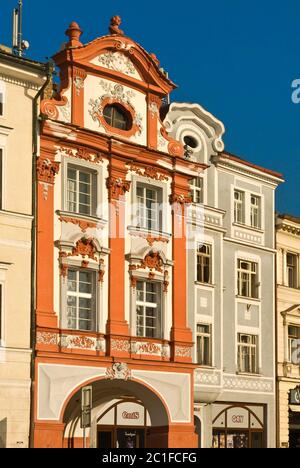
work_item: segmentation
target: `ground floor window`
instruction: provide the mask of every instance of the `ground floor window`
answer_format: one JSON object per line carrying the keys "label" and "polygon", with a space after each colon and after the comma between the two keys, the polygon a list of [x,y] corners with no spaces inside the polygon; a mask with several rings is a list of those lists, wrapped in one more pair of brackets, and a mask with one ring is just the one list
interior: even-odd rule
{"label": "ground floor window", "polygon": [[239,404],[239,405],[217,404],[213,406],[216,416],[213,421],[213,430],[212,447],[223,449],[231,448],[236,449],[261,448],[265,448],[265,434],[264,423],[266,410],[264,405]]}

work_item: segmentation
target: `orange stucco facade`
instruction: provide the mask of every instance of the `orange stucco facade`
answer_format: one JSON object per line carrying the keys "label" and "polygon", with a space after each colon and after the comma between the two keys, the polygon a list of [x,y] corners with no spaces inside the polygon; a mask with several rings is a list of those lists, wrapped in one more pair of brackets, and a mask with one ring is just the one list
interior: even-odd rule
{"label": "orange stucco facade", "polygon": [[[67,431],[68,425],[76,411],[75,399],[82,387],[92,383],[95,387],[95,404],[108,399],[110,381],[114,393],[117,380],[126,393],[133,392],[150,412],[152,423],[145,442],[148,447],[197,447],[193,415],[193,391],[192,334],[187,325],[186,248],[185,219],[186,207],[189,203],[189,182],[193,175],[203,171],[205,167],[187,160],[181,143],[169,137],[160,117],[161,100],[176,87],[160,69],[156,56],[147,53],[142,47],[111,26],[111,34],[97,39],[85,45],[81,43],[81,31],[76,23],[72,23],[67,32],[69,40],[64,49],[53,57],[60,70],[60,91],[50,99],[41,102],[41,112],[44,117],[41,127],[40,155],[37,164],[38,205],[37,210],[36,345],[34,393],[34,447],[82,447],[81,433]],[[98,310],[98,325],[88,331],[67,328],[63,320],[64,294],[71,264],[83,271],[97,272]],[[168,237],[164,233],[128,231],[128,212],[131,208],[136,176],[145,184],[161,184],[168,201]],[[84,216],[67,210],[64,203],[67,157],[74,168],[83,164],[99,177],[97,188],[107,209],[107,216]],[[135,295],[136,281],[141,278],[162,283],[165,321],[163,334],[159,338],[137,337],[132,323],[134,310],[131,304]],[[105,80],[106,94],[101,101],[102,106],[116,102],[125,108],[133,123],[131,130],[121,130],[106,124],[102,113],[90,108],[94,86],[100,80]],[[167,423],[152,424],[161,405],[165,412]],[[121,362],[123,371],[117,374],[112,366]],[[131,102],[121,101],[127,92]],[[179,403],[182,407],[180,414],[174,410]],[[88,435],[94,438],[94,447],[98,446],[96,436]],[[182,382],[187,382],[189,387],[182,389]],[[104,57],[111,59],[104,63]]]}

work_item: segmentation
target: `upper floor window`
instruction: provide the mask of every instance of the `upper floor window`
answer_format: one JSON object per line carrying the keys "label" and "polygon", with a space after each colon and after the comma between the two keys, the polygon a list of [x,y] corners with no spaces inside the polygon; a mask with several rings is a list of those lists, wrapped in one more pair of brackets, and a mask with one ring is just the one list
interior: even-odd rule
{"label": "upper floor window", "polygon": [[211,283],[212,279],[211,268],[212,270],[211,264],[212,266],[212,249],[211,245],[205,244],[199,244],[197,251],[197,281],[203,283],[207,283],[207,284]]}
{"label": "upper floor window", "polygon": [[258,264],[254,262],[238,259],[238,295],[241,296],[251,298],[258,298]]}
{"label": "upper floor window", "polygon": [[205,366],[211,366],[212,362],[211,357],[211,325],[197,324],[197,364]]}
{"label": "upper floor window", "polygon": [[4,93],[0,88],[0,116],[1,118],[4,114]]}
{"label": "upper floor window", "polygon": [[161,189],[154,188],[146,185],[138,184],[137,187],[137,199],[138,207],[137,218],[138,218],[137,222],[139,227],[150,230],[161,230],[162,220],[160,211],[161,193]]}
{"label": "upper floor window", "polygon": [[0,346],[2,346],[3,336],[3,321],[4,323],[3,317],[4,313],[3,302],[3,285],[4,284],[0,283]]}
{"label": "upper floor window", "polygon": [[251,195],[250,200],[251,201],[250,208],[250,217],[251,227],[252,227],[260,229],[261,227],[261,198],[255,195]]}
{"label": "upper floor window", "polygon": [[249,373],[254,374],[258,372],[258,337],[254,335],[242,334],[238,334],[238,371],[242,373]]}
{"label": "upper floor window", "polygon": [[73,269],[71,267],[68,271],[67,294],[66,319],[65,322],[66,328],[74,330],[90,331],[95,330],[96,322],[96,273],[88,270]]}
{"label": "upper floor window", "polygon": [[106,105],[103,111],[103,116],[106,122],[112,127],[117,128],[121,130],[130,130],[132,126],[132,119],[129,113],[121,106],[116,104]]}
{"label": "upper floor window", "polygon": [[162,284],[148,281],[137,281],[136,315],[137,319],[136,328],[137,336],[151,338],[161,338],[161,298],[162,290],[161,285]]}
{"label": "upper floor window", "polygon": [[288,286],[291,288],[297,288],[297,268],[298,258],[297,254],[287,253],[287,270]]}
{"label": "upper floor window", "polygon": [[244,224],[245,222],[245,196],[244,192],[238,190],[234,190],[234,221],[235,223]]}
{"label": "upper floor window", "polygon": [[70,165],[68,165],[67,174],[67,211],[84,215],[95,215],[95,200],[96,196],[95,189],[96,182],[92,172],[85,169]]}
{"label": "upper floor window", "polygon": [[[289,362],[293,362],[298,363],[298,356],[300,348],[300,327],[294,326],[289,326],[288,329],[288,358]],[[296,354],[294,359],[294,353]]]}
{"label": "upper floor window", "polygon": [[0,149],[0,210],[3,209],[3,152],[1,148]]}
{"label": "upper floor window", "polygon": [[203,203],[204,199],[203,194],[203,179],[202,177],[198,177],[193,179],[192,180],[190,185],[192,200],[193,203]]}

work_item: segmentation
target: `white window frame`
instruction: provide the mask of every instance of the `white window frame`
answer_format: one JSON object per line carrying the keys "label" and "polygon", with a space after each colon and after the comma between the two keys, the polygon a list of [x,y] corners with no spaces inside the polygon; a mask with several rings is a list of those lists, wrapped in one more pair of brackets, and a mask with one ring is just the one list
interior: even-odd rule
{"label": "white window frame", "polygon": [[[238,224],[245,225],[245,215],[246,217],[245,208],[245,192],[239,189],[235,188],[234,189],[233,199],[234,203],[234,223]],[[238,201],[236,198],[236,194],[239,194],[240,197]],[[242,214],[241,215],[241,219],[239,218],[238,213]]]}
{"label": "white window frame", "polygon": [[[287,283],[288,287],[292,289],[297,289],[299,284],[298,281],[298,276],[299,260],[299,256],[298,254],[293,252],[287,251],[286,256],[286,265]],[[293,266],[293,285],[290,284],[289,272]],[[295,265],[288,264],[288,257],[289,255],[293,257],[295,261]]]}
{"label": "white window frame", "polygon": [[[261,218],[261,207],[262,203],[261,200],[261,196],[254,194],[251,193],[250,198],[250,224],[252,228],[257,229],[261,229],[261,223],[262,225]],[[252,199],[256,199],[258,203],[252,203]]]}
{"label": "white window frame", "polygon": [[192,179],[190,183],[190,190],[192,198],[192,202],[198,204],[204,204],[204,178],[200,176],[197,177]]}
{"label": "white window frame", "polygon": [[[80,332],[93,333],[97,331],[98,323],[98,292],[97,273],[97,269],[84,269],[79,266],[75,265],[68,265],[68,273],[66,278],[61,281],[63,281],[62,288],[63,311],[62,318],[62,328],[68,330]],[[68,327],[68,296],[73,296],[79,298],[90,298],[92,303],[92,317],[91,324],[92,322],[91,330],[85,330],[78,327],[79,320],[79,312],[80,311],[76,310],[76,328],[72,328]],[[68,291],[68,275],[70,270],[76,271],[76,276],[81,272],[91,273],[92,277],[92,293],[86,293],[72,292]]]}
{"label": "white window frame", "polygon": [[[0,110],[0,118],[5,118],[6,108],[6,86],[4,82],[0,80],[0,100],[2,103],[2,113]],[[2,100],[1,98],[2,96]],[[1,106],[0,108],[1,110]]]}
{"label": "white window frame", "polygon": [[[149,231],[155,231],[162,232],[163,228],[162,215],[161,211],[162,197],[162,189],[163,188],[141,182],[137,182],[136,185],[135,192],[137,207],[136,219],[137,223],[137,227]],[[150,209],[146,207],[146,199],[147,201],[146,192],[147,190],[151,190],[156,194],[156,198],[154,203],[155,209]],[[148,216],[148,210],[155,212],[155,223],[153,226],[150,222],[150,228],[148,222],[152,220]],[[137,194],[139,189],[143,191],[143,196],[141,197]],[[142,203],[139,201],[140,197],[142,199]],[[141,212],[142,210],[142,216]]]}
{"label": "white window frame", "polygon": [[[288,340],[288,362],[291,363],[292,363],[293,344],[295,341],[299,341],[300,343],[300,325],[288,324],[287,328]],[[291,335],[289,330],[290,328],[294,328],[298,330],[298,334],[293,336]]]}
{"label": "white window frame", "polygon": [[[259,299],[259,273],[260,275],[259,263],[256,261],[248,260],[238,257],[237,260],[237,295],[240,297],[252,299]],[[247,295],[243,295],[242,292],[243,287],[242,286],[243,282],[242,277],[243,274],[248,276],[247,282],[248,286],[248,290],[249,294]],[[241,268],[241,263],[250,264],[250,269],[245,269]],[[253,286],[252,280],[253,276],[255,280],[255,284]],[[251,268],[255,265],[255,271]]]}
{"label": "white window frame", "polygon": [[[237,343],[237,350],[238,356],[237,354],[238,371],[239,373],[252,374],[258,374],[259,364],[259,336],[245,333],[238,332]],[[241,353],[241,348],[247,348],[248,352],[248,356],[250,356],[250,370],[245,370],[243,359],[243,353]],[[241,336],[244,336],[251,339],[249,343],[245,343],[241,341]],[[255,359],[254,370],[252,367],[253,363],[252,362],[252,352],[253,348],[255,351]]]}
{"label": "white window frame", "polygon": [[6,272],[11,264],[1,263],[0,264],[0,276],[1,294],[0,315],[1,313],[0,322],[0,348],[5,346],[6,336],[5,329],[6,331]]}
{"label": "white window frame", "polygon": [[[211,367],[212,365],[212,324],[211,324],[199,322],[196,325],[196,363],[201,367]],[[198,358],[199,352],[199,341],[203,342],[202,343],[202,350],[203,356],[204,358],[205,350],[204,341],[207,337],[209,340],[209,351],[208,362],[204,363],[200,363]],[[209,332],[200,332],[198,328],[199,327],[208,327]]]}
{"label": "white window frame", "polygon": [[[139,277],[137,281],[136,290],[135,315],[135,326],[136,336],[141,338],[156,339],[163,339],[163,298],[162,283],[158,281],[151,281],[145,278]],[[147,291],[147,284],[153,284],[157,288],[156,293],[157,303],[152,302],[142,301],[138,300],[138,283],[143,283],[144,287],[143,290],[144,298]],[[145,332],[147,328],[146,321],[146,307],[154,309],[157,311],[156,317],[156,321],[157,325],[155,329],[156,331],[153,336],[148,336]],[[142,307],[144,309],[142,314],[143,320],[143,325],[140,326],[143,328],[143,334],[138,334],[138,316],[141,314],[138,314],[138,307]]]}
{"label": "white window frame", "polygon": [[[70,163],[67,163],[66,172],[66,190],[65,209],[68,213],[72,213],[81,216],[89,216],[87,217],[95,216],[95,210],[96,212],[95,206],[97,205],[97,201],[95,199],[97,186],[95,178],[95,172],[87,167]],[[89,206],[89,213],[81,213],[79,209],[79,185],[80,181],[79,180],[79,176],[80,172],[84,173],[89,175],[90,179],[89,186],[90,184],[90,194],[89,192],[90,200],[90,204],[85,206]],[[70,169],[76,171],[76,187],[75,191],[76,197],[76,202],[69,201],[69,180],[68,173]],[[75,211],[69,209],[69,203],[75,203],[76,207]]]}
{"label": "white window frame", "polygon": [[[213,263],[213,249],[212,244],[211,244],[207,242],[202,242],[204,243],[199,243],[197,244],[196,255],[196,282],[211,285],[213,282],[213,267],[212,269]],[[209,281],[207,282],[201,281],[198,277],[198,258],[200,257],[204,257],[209,259]],[[200,253],[198,249],[202,247],[206,247],[209,249],[209,253]],[[202,268],[203,270],[203,266],[202,264]]]}

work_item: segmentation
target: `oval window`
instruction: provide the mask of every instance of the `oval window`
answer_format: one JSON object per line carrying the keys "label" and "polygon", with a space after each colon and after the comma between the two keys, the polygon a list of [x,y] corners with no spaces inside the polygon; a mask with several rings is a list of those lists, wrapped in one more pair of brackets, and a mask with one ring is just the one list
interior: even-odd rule
{"label": "oval window", "polygon": [[184,141],[185,145],[186,145],[193,149],[197,148],[199,146],[198,142],[194,137],[190,136],[189,137],[188,135],[184,137]]}
{"label": "oval window", "polygon": [[132,125],[132,119],[130,114],[122,107],[113,103],[112,105],[106,105],[103,111],[103,116],[108,125],[112,127],[127,131],[131,129]]}

